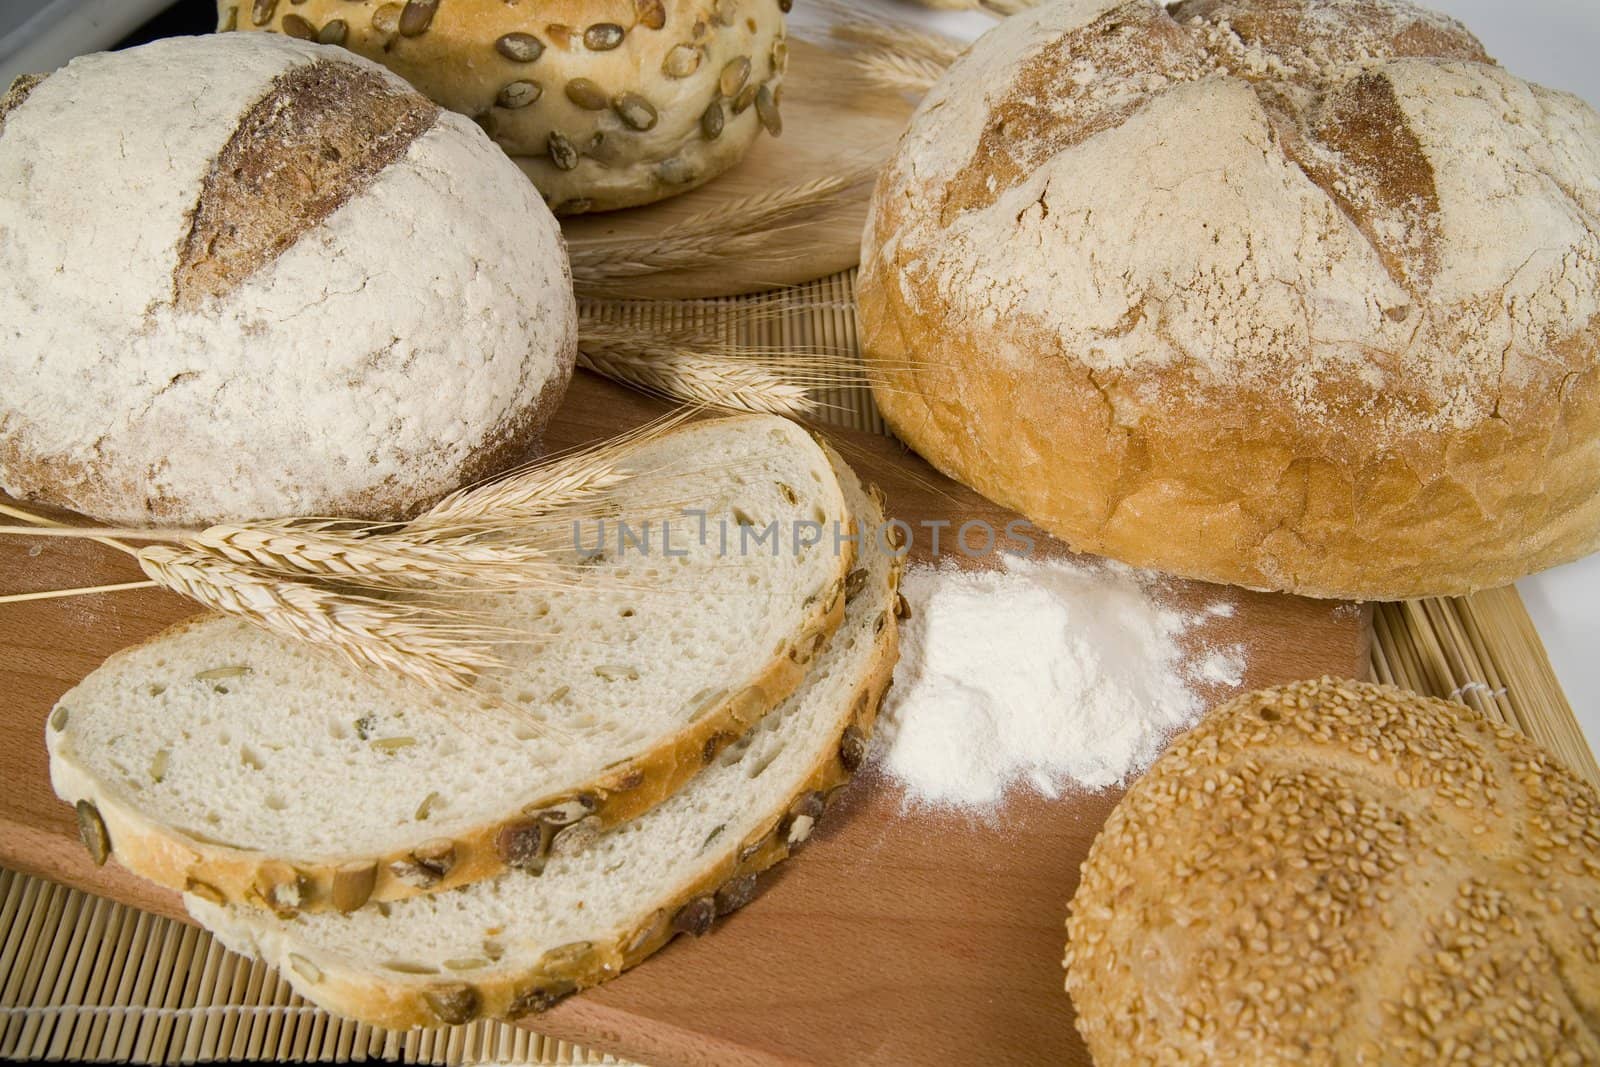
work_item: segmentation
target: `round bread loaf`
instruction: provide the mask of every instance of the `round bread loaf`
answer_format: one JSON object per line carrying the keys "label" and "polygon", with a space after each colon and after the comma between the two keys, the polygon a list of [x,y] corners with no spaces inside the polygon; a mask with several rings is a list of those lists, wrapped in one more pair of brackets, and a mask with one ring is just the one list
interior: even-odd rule
{"label": "round bread loaf", "polygon": [[693,189],[738,163],[763,128],[780,134],[779,97],[787,59],[784,16],[792,0],[283,0],[219,0],[221,29],[269,30],[340,45],[390,67],[442,106],[472,117],[518,162],[559,215],[608,210],[649,203]]}
{"label": "round bread loaf", "polygon": [[1088,854],[1068,925],[1067,984],[1096,1067],[1130,1064],[1205,1065],[1486,1064],[1539,1066],[1600,1063],[1600,795],[1535,744],[1463,707],[1389,687],[1324,680],[1243,696],[1218,709],[1172,747],[1119,803]]}
{"label": "round bread loaf", "polygon": [[342,51],[280,37],[240,36],[170,39],[130,51],[84,57],[46,78],[21,80],[0,106],[0,330],[0,487],[10,494],[78,510],[118,524],[192,524],[301,514],[393,518],[527,457],[570,378],[576,347],[576,308],[557,222],[514,166],[471,122],[440,110],[387,71]]}
{"label": "round bread loaf", "polygon": [[1494,587],[1600,548],[1600,116],[1576,98],[1523,82],[1496,66],[1460,24],[1395,0],[1185,0],[1168,10],[1152,0],[1061,0],[999,24],[927,96],[879,185],[864,240],[859,311],[880,405],[893,430],[941,469],[1031,518],[1078,549],[1189,577],[1332,598],[1395,599]]}

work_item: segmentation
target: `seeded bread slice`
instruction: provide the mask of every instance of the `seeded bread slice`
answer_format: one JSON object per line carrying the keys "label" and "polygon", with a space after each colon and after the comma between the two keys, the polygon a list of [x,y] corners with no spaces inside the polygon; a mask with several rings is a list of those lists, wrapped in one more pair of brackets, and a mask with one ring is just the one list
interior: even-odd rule
{"label": "seeded bread slice", "polygon": [[[463,1023],[479,1017],[513,1018],[546,1009],[567,994],[604,982],[643,960],[680,932],[704,934],[718,917],[746,904],[756,890],[756,874],[786,857],[808,837],[830,798],[860,763],[896,658],[897,562],[868,542],[860,570],[853,572],[845,623],[800,690],[679,794],[648,814],[588,843],[560,841],[541,877],[514,871],[471,886],[344,915],[304,915],[283,920],[256,909],[220,906],[192,893],[185,900],[192,915],[234,949],[275,964],[300,994],[331,1011],[390,1029]],[[863,525],[882,520],[880,506],[864,497],[853,477],[841,471]]]}
{"label": "seeded bread slice", "polygon": [[[405,681],[359,671],[231,619],[204,618],[112,658],[60,701],[46,731],[57,795],[77,806],[86,843],[153,881],[211,898],[289,912],[357,907],[468,883],[513,867],[538,870],[559,830],[575,823],[605,827],[636,817],[674,793],[798,686],[814,656],[839,625],[855,545],[831,535],[853,521],[828,456],[803,429],[781,418],[754,416],[692,424],[644,447],[626,462],[641,476],[609,492],[618,514],[653,516],[651,554],[618,551],[618,532],[607,533],[608,550],[570,587],[500,596],[494,618],[536,638],[502,649],[510,669],[482,678],[472,695],[440,694]],[[748,524],[778,523],[781,541],[741,552],[741,538]],[[790,529],[814,521],[831,531],[816,545],[800,548]],[[677,523],[668,556],[659,522],[683,508],[706,513]],[[580,536],[586,550],[594,546],[592,522]]]}

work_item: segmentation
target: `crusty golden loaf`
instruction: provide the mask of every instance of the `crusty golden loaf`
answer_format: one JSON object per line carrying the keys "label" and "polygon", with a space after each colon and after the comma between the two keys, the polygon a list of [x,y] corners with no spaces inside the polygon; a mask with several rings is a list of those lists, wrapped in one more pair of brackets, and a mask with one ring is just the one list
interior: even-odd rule
{"label": "crusty golden loaf", "polygon": [[763,130],[780,133],[779,98],[788,54],[784,17],[789,0],[219,0],[220,28],[227,30],[268,30],[342,46],[390,67],[439,104],[473,118],[518,162],[559,215],[613,209],[656,201],[695,188],[736,164]]}
{"label": "crusty golden loaf", "polygon": [[876,397],[893,429],[940,468],[1033,519],[1077,549],[1200,579],[1328,597],[1392,599],[1493,587],[1595,550],[1600,532],[1600,116],[1579,100],[1511,77],[1460,24],[1397,0],[1189,0],[1168,10],[1151,0],[1062,0],[998,24],[927,97],[880,182],[865,235],[859,297],[864,345],[880,383]]}
{"label": "crusty golden loaf", "polygon": [[1551,1065],[1600,1063],[1600,796],[1533,742],[1462,707],[1389,687],[1324,679],[1243,696],[1218,709],[1172,747],[1120,802],[1090,851],[1068,923],[1067,985],[1096,1065],[1439,1064]]}

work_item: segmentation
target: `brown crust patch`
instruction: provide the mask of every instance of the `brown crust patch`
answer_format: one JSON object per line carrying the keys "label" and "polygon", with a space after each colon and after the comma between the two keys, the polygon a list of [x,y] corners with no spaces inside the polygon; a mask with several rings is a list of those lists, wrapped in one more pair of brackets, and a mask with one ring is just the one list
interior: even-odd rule
{"label": "brown crust patch", "polygon": [[24,74],[17,77],[4,95],[0,97],[0,135],[3,135],[7,116],[24,102],[32,91],[49,76],[47,75]]}
{"label": "brown crust patch", "polygon": [[284,73],[248,113],[207,174],[174,274],[174,300],[178,307],[192,311],[210,298],[222,298],[288,249],[303,235],[364,190],[436,122],[440,110],[420,95],[395,86],[381,74],[346,63],[319,61]]}
{"label": "brown crust patch", "polygon": [[[1428,282],[1437,269],[1440,213],[1435,174],[1424,147],[1413,132],[1388,77],[1378,71],[1353,78],[1326,97],[1310,125],[1311,135],[1337,159],[1333,166],[1311,165],[1304,170],[1356,223],[1383,258],[1391,275],[1403,286],[1414,291]],[[1400,227],[1371,225],[1375,218],[1399,220]]]}
{"label": "brown crust patch", "polygon": [[[1143,0],[1131,0],[1077,30],[1061,36],[1017,70],[1006,96],[994,104],[973,156],[948,185],[942,207],[944,224],[962,212],[987,207],[1052,156],[1122,122],[1148,98],[1125,93],[1103,98],[1095,89],[1161,76],[1183,81],[1200,75],[1196,49],[1186,33],[1162,11]],[[1093,64],[1096,77],[1076,84],[1061,75],[1083,64]]]}

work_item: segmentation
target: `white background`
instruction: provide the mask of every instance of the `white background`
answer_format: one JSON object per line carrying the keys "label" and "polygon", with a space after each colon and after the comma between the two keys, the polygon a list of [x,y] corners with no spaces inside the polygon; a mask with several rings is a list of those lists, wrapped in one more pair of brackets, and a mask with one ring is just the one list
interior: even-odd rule
{"label": "white background", "polygon": [[[1436,0],[1433,5],[1465,21],[1503,65],[1522,77],[1576,93],[1600,106],[1600,0]],[[1519,588],[1540,630],[1553,663],[1592,745],[1600,744],[1600,557],[1519,582]],[[17,73],[52,69],[75,53],[106,47],[165,5],[161,0],[0,0],[0,89]],[[993,23],[979,14],[929,14],[902,0],[844,0],[847,5],[917,18],[943,31],[971,38]],[[796,21],[805,21],[808,0],[796,3]]]}

